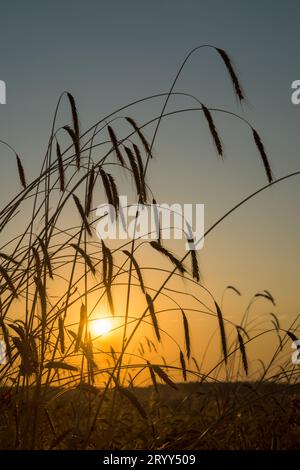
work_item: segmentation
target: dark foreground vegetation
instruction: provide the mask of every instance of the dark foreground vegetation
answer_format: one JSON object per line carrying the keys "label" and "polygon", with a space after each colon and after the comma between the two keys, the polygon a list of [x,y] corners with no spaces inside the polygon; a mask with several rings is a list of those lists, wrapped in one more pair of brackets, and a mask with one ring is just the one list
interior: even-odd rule
{"label": "dark foreground vegetation", "polygon": [[[102,390],[84,388],[70,389],[49,388],[45,399],[47,403],[43,408],[37,445],[38,449],[81,449],[83,446],[88,449],[212,449],[298,449],[300,445],[300,385],[290,385],[271,383],[253,383],[242,382],[236,383],[178,384],[178,390],[171,391],[168,385],[158,385],[157,391],[152,387],[130,389],[137,398],[141,407],[140,412],[134,404],[129,402],[126,396],[120,398],[117,414],[111,416],[111,406],[112,394],[107,395],[103,409],[88,443],[85,443],[85,431],[92,410],[96,408],[101,398]],[[16,449],[27,448],[31,433],[30,404],[26,403],[26,409],[22,409],[22,402],[16,405],[19,400],[12,391],[1,389],[0,449]]]}

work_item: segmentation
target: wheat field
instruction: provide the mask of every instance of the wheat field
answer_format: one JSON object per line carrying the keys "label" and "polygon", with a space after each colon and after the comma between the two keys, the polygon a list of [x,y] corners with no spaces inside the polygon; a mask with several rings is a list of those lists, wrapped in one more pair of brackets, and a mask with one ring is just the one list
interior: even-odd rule
{"label": "wheat field", "polygon": [[[0,250],[0,336],[6,349],[6,360],[0,367],[0,449],[262,449],[297,448],[299,444],[300,409],[297,367],[291,361],[291,342],[296,340],[299,318],[295,318],[288,329],[282,327],[275,313],[268,314],[264,328],[259,328],[249,313],[258,302],[265,302],[272,310],[277,301],[268,290],[259,291],[251,298],[239,324],[235,324],[223,309],[223,303],[202,280],[202,267],[194,249],[177,256],[160,237],[155,240],[134,239],[112,243],[97,238],[97,204],[106,201],[119,211],[119,196],[125,186],[139,204],[156,203],[147,171],[154,158],[154,145],[161,123],[174,113],[200,112],[218,159],[224,160],[223,143],[215,123],[214,115],[230,114],[246,126],[253,140],[253,151],[261,161],[267,183],[234,206],[206,230],[205,237],[249,200],[280,182],[295,176],[298,172],[274,180],[270,161],[259,133],[244,117],[226,110],[212,108],[194,98],[195,106],[167,112],[169,98],[177,96],[174,87],[188,60],[202,48],[209,48],[212,54],[217,54],[232,83],[234,93],[239,103],[244,101],[244,92],[227,52],[209,45],[194,48],[184,60],[168,92],[139,100],[140,104],[160,96],[163,102],[161,113],[148,122],[139,123],[131,114],[134,102],[104,117],[87,130],[82,131],[75,99],[70,93],[62,93],[57,104],[46,152],[38,176],[32,178],[23,160],[9,143],[0,142],[10,150],[16,161],[16,193],[0,210],[1,245]],[[206,349],[201,357],[193,355],[194,326],[190,314],[209,317],[214,330],[206,339]],[[274,348],[270,360],[253,363],[250,352],[261,338],[272,335]],[[182,341],[178,342],[165,325],[175,312]],[[58,126],[57,117],[61,106],[70,110],[70,124]],[[95,313],[103,304],[108,317],[96,325]],[[242,297],[237,286],[224,286],[225,295]],[[169,361],[164,344],[172,344],[176,360]],[[148,139],[148,125],[154,125],[153,137]],[[213,364],[208,356],[211,343],[214,349]],[[145,265],[144,258],[152,260],[152,266]]]}

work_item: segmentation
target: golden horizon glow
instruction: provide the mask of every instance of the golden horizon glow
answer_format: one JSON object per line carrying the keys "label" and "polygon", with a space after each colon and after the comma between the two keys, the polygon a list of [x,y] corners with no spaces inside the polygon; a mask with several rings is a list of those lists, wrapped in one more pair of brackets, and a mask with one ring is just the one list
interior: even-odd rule
{"label": "golden horizon glow", "polygon": [[102,319],[97,319],[92,322],[92,330],[95,335],[100,335],[102,336],[107,334],[111,331],[112,327],[112,322],[110,319],[104,318]]}

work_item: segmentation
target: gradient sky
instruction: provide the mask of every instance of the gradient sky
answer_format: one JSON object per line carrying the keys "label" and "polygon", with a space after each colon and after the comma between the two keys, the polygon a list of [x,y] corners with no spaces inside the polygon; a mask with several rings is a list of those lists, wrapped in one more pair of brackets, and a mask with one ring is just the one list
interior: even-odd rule
{"label": "gradient sky", "polygon": [[[177,70],[188,51],[197,45],[208,43],[224,48],[233,58],[248,99],[243,109],[236,102],[228,76],[220,59],[212,50],[202,50],[188,63],[175,89],[193,94],[208,106],[224,108],[241,114],[259,130],[266,147],[276,178],[300,169],[300,135],[299,130],[300,108],[291,104],[291,82],[300,78],[299,44],[300,38],[299,22],[300,6],[298,1],[194,1],[81,1],[12,1],[1,4],[0,35],[0,78],[7,83],[7,105],[0,105],[0,138],[12,144],[22,157],[26,172],[31,175],[38,173],[44,153],[54,110],[59,94],[68,89],[76,98],[83,130],[116,108],[141,97],[167,91]],[[212,286],[217,298],[227,284],[233,284],[241,289],[247,299],[258,290],[269,289],[278,301],[278,314],[290,318],[299,312],[299,268],[300,264],[299,181],[296,177],[265,192],[235,213],[209,236],[200,255],[201,268],[206,284]],[[217,160],[203,116],[199,112],[174,117],[162,124],[155,147],[156,158],[149,169],[149,179],[159,202],[184,202],[205,203],[206,228],[234,204],[267,182],[261,163],[248,128],[230,117],[214,115],[226,150],[226,159],[224,163]],[[1,148],[1,204],[17,191],[15,160],[6,149]],[[137,107],[131,113],[139,122],[158,113],[162,102],[158,100]],[[185,97],[170,100],[169,109],[184,106],[193,106],[193,102]],[[67,112],[61,115],[62,122],[70,119]]]}

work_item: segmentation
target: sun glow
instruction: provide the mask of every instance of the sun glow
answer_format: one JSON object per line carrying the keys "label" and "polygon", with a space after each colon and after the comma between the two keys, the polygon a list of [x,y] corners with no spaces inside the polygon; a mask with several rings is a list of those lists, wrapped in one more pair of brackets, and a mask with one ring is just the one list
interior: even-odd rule
{"label": "sun glow", "polygon": [[112,322],[108,319],[96,319],[98,320],[94,320],[92,324],[92,329],[95,335],[105,335],[109,333],[111,331],[112,327]]}

